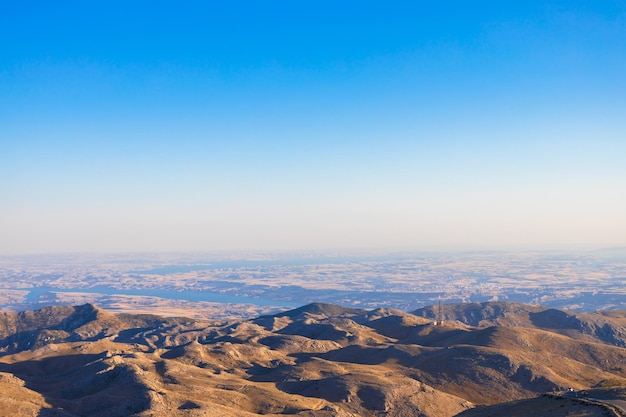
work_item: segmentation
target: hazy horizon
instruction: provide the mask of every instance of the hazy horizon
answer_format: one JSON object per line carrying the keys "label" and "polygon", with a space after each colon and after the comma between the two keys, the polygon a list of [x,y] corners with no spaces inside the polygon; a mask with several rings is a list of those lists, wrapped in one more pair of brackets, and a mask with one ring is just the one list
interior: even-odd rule
{"label": "hazy horizon", "polygon": [[171,252],[406,249],[419,250],[468,250],[626,247],[626,4],[618,2],[538,1],[516,4],[446,2],[341,3],[206,4],[196,1],[175,7],[153,2],[85,4],[79,2],[6,4],[0,17],[0,254],[91,252]]}
{"label": "hazy horizon", "polygon": [[306,258],[361,257],[365,259],[369,257],[420,256],[444,256],[448,255],[455,256],[466,254],[500,254],[504,255],[519,254],[582,254],[622,252],[626,253],[626,246],[579,245],[571,244],[569,245],[532,245],[524,246],[520,245],[480,246],[475,245],[467,246],[394,247],[319,247],[260,249],[249,248],[239,249],[184,250],[64,250],[9,252],[0,253],[0,257],[6,258],[19,257],[62,257],[73,256],[98,257],[133,256],[139,257],[146,256],[162,257],[165,259],[172,258],[175,263],[181,262],[185,263],[190,261],[184,259],[191,257],[195,259],[210,262],[215,259],[229,258],[236,259],[267,259],[286,260],[303,256]]}

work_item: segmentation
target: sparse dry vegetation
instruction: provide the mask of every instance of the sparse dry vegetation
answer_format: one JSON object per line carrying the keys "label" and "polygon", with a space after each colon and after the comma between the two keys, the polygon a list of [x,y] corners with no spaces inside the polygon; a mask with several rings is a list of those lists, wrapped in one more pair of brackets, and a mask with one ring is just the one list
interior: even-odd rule
{"label": "sparse dry vegetation", "polygon": [[[342,416],[497,416],[536,415],[534,410],[552,410],[550,416],[604,416],[610,401],[622,402],[626,378],[626,351],[623,347],[623,314],[576,314],[519,304],[497,303],[445,306],[446,325],[433,327],[429,309],[412,314],[390,309],[362,310],[317,303],[274,315],[236,321],[211,321],[105,312],[89,304],[76,307],[50,307],[43,310],[0,314],[0,415],[117,416],[248,416],[259,415]],[[564,391],[571,386],[575,390],[587,390],[608,404],[583,404],[575,398],[542,395],[548,392]]]}

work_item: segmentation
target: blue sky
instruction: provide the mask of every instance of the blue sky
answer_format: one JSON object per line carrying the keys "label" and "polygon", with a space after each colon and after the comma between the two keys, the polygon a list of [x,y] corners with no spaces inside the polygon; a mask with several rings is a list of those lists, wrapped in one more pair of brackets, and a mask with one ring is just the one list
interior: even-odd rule
{"label": "blue sky", "polygon": [[11,2],[0,7],[0,253],[87,251],[266,250],[344,248],[491,249],[626,245],[626,56],[626,2],[589,1],[295,2],[53,2]]}

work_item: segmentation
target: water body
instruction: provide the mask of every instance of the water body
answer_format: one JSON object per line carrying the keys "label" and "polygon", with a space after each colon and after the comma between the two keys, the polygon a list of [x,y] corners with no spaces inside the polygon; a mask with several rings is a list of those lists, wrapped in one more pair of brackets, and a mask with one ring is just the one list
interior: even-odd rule
{"label": "water body", "polygon": [[25,300],[28,303],[36,303],[40,301],[41,297],[47,293],[53,292],[66,293],[93,293],[107,295],[116,295],[147,296],[175,300],[182,300],[196,302],[202,301],[209,302],[243,304],[250,304],[263,306],[295,307],[300,304],[290,302],[273,300],[264,298],[254,298],[207,291],[175,291],[155,289],[119,289],[103,286],[99,286],[87,288],[78,288],[70,289],[42,286],[31,288],[22,288],[21,290],[30,291]]}
{"label": "water body", "polygon": [[271,266],[297,266],[314,265],[335,264],[369,262],[381,262],[393,260],[414,259],[415,255],[412,258],[407,256],[390,256],[365,256],[322,258],[300,258],[273,260],[242,260],[220,261],[205,263],[181,264],[167,265],[147,270],[132,271],[132,273],[139,274],[145,274],[164,275],[190,272],[206,270],[214,270],[248,268],[259,268]]}

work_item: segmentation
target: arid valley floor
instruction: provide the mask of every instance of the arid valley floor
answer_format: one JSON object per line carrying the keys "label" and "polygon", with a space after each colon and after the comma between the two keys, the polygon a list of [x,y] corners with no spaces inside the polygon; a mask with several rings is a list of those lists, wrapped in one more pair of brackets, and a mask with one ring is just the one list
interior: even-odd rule
{"label": "arid valley floor", "polygon": [[389,308],[410,311],[437,303],[440,297],[444,303],[507,301],[580,311],[626,309],[626,248],[616,248],[600,251],[554,252],[385,253],[210,253],[148,254],[0,256],[0,311],[23,311],[54,305],[75,305],[91,303],[112,312],[149,313],[167,316],[191,316],[198,319],[250,318],[294,308],[311,302],[323,302],[364,309]]}

